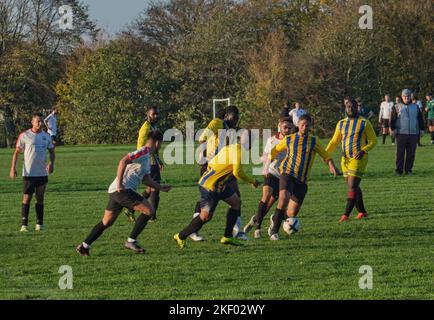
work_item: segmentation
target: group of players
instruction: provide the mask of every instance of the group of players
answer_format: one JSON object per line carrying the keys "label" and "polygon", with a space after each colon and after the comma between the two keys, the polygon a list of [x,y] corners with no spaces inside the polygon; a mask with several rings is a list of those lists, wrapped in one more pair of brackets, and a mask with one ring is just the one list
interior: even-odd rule
{"label": "group of players", "polygon": [[[347,221],[355,206],[358,212],[357,219],[367,218],[360,183],[368,161],[368,153],[376,144],[376,136],[371,124],[368,120],[358,115],[357,101],[347,98],[344,102],[347,117],[338,122],[334,135],[327,147],[323,148],[316,137],[310,133],[312,118],[307,114],[301,115],[295,127],[287,109],[281,115],[278,123],[279,132],[268,140],[263,154],[264,170],[264,184],[257,212],[243,228],[241,228],[241,196],[238,186],[238,180],[243,181],[256,188],[260,185],[259,181],[244,172],[242,161],[248,155],[252,142],[252,136],[249,130],[244,130],[238,139],[221,138],[222,130],[236,129],[239,119],[239,110],[234,106],[229,106],[210,122],[199,140],[206,145],[206,162],[201,167],[201,176],[198,182],[200,196],[191,222],[173,237],[180,248],[184,248],[188,237],[195,241],[203,240],[199,233],[204,224],[210,221],[220,200],[230,205],[227,211],[224,233],[220,241],[222,244],[241,245],[247,238],[245,234],[254,228],[254,238],[260,238],[263,219],[272,206],[277,202],[275,213],[271,216],[268,234],[271,240],[279,240],[279,232],[282,222],[287,219],[292,219],[293,223],[298,222],[297,217],[308,190],[307,182],[317,152],[328,167],[331,174],[336,177],[341,174],[331,158],[333,152],[341,143],[342,151],[341,168],[348,187],[348,196],[344,214],[340,218],[339,223]],[[124,245],[128,249],[141,254],[146,251],[136,240],[149,221],[155,220],[159,202],[159,192],[169,192],[172,186],[161,184],[162,161],[157,154],[163,140],[163,135],[156,127],[160,114],[156,107],[151,107],[147,113],[147,120],[140,129],[137,150],[126,155],[119,161],[116,177],[108,188],[109,200],[102,219],[94,227],[82,243],[77,246],[76,251],[85,256],[89,255],[91,246],[116,220],[122,211],[134,222],[133,228]],[[11,167],[11,178],[16,176],[16,164],[19,153],[24,152],[24,163],[23,167],[24,187],[22,231],[27,228],[30,198],[36,193],[37,231],[43,228],[43,195],[48,180],[46,176],[54,170],[54,148],[49,135],[42,130],[42,116],[36,113],[32,119],[32,128],[21,134],[18,140]],[[143,182],[148,187],[142,195],[136,192]],[[50,150],[50,161],[46,169],[45,165],[46,149]]]}

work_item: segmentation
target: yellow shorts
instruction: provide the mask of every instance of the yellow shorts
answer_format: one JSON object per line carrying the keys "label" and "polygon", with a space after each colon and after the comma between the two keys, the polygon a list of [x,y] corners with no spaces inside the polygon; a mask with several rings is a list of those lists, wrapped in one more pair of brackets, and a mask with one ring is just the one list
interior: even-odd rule
{"label": "yellow shorts", "polygon": [[352,158],[348,158],[342,157],[341,164],[341,166],[344,177],[346,177],[350,176],[355,177],[362,178],[362,177],[366,171],[366,168],[368,161],[367,157],[360,160],[357,160]]}

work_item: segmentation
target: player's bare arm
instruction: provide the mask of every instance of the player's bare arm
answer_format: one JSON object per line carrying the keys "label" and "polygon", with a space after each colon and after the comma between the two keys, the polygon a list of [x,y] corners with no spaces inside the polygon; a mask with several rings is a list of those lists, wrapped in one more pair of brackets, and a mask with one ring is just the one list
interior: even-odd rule
{"label": "player's bare arm", "polygon": [[146,174],[143,179],[143,183],[144,183],[154,189],[164,192],[168,192],[172,189],[171,185],[164,185],[160,184],[153,180],[149,174]]}
{"label": "player's bare arm", "polygon": [[11,179],[15,179],[17,176],[16,166],[19,155],[21,151],[19,148],[16,148],[12,157],[12,161],[11,166],[10,173],[9,175]]}
{"label": "player's bare arm", "polygon": [[48,174],[52,174],[54,171],[55,153],[55,149],[53,148],[49,149],[48,148],[49,154],[49,162],[47,166],[47,170]]}

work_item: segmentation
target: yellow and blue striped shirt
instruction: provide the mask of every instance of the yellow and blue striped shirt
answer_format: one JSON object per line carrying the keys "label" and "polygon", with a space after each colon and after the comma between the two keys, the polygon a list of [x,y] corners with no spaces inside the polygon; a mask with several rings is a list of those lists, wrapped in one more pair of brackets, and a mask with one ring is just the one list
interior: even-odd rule
{"label": "yellow and blue striped shirt", "polygon": [[319,143],[315,136],[303,135],[297,133],[286,136],[276,147],[272,149],[268,159],[273,160],[281,152],[286,150],[286,155],[280,166],[280,174],[287,174],[295,178],[304,183],[306,183],[308,179],[312,165],[314,161],[317,152],[326,162],[330,158],[329,155]]}
{"label": "yellow and blue striped shirt", "polygon": [[199,181],[199,185],[208,190],[214,192],[221,192],[223,189],[228,179],[233,175],[236,179],[244,181],[250,184],[254,184],[255,180],[244,172],[241,162],[242,158],[242,148],[240,144],[231,144],[231,145],[223,147],[219,153],[208,163],[208,169],[202,176]]}
{"label": "yellow and blue striped shirt", "polygon": [[[331,155],[341,141],[342,145],[342,149],[343,157],[348,158],[355,158],[358,152],[363,151],[368,152],[377,145],[377,140],[375,132],[370,121],[362,117],[352,118],[347,117],[347,118],[340,120],[337,125],[334,135],[330,142],[326,148],[326,151]],[[364,156],[366,159],[367,155]]]}
{"label": "yellow and blue striped shirt", "polygon": [[223,147],[225,145],[224,136],[220,137],[219,131],[224,129],[228,130],[229,128],[225,122],[225,121],[219,118],[217,118],[212,120],[204,131],[199,138],[199,143],[207,142],[206,149],[206,157],[208,161],[212,159]]}

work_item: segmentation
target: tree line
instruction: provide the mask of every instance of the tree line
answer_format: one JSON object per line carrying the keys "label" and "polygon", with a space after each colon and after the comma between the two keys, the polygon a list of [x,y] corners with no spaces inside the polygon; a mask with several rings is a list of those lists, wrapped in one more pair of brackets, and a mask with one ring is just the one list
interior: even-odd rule
{"label": "tree line", "polygon": [[[230,97],[242,112],[241,123],[243,127],[274,128],[281,108],[286,101],[301,101],[315,119],[315,132],[320,135],[330,135],[336,122],[342,115],[342,98],[346,95],[363,98],[367,105],[376,110],[385,94],[397,95],[403,87],[410,87],[422,96],[433,88],[434,70],[434,20],[432,0],[411,1],[375,0],[368,1],[350,0],[319,1],[305,0],[171,0],[153,3],[145,9],[122,32],[106,40],[88,14],[88,8],[79,1],[67,1],[74,9],[74,30],[59,30],[54,18],[62,1],[46,0],[0,0],[0,120],[4,136],[14,136],[27,125],[31,113],[58,106],[61,138],[65,143],[132,143],[144,118],[147,106],[157,105],[163,116],[160,125],[163,129],[173,127],[183,130],[185,120],[196,120],[196,129],[205,126],[212,116],[212,99]],[[359,7],[367,4],[373,8],[373,29],[361,29]]]}

